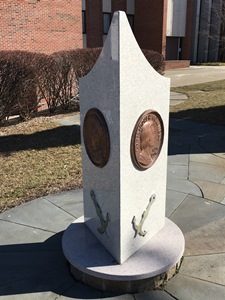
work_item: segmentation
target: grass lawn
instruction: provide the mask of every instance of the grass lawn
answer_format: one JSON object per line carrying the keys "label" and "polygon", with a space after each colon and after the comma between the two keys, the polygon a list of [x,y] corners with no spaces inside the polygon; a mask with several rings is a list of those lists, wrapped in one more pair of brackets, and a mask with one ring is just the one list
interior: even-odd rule
{"label": "grass lawn", "polygon": [[1,127],[0,130],[0,184],[1,188],[0,195],[0,212],[9,208],[43,195],[73,188],[80,188],[82,183],[81,152],[79,126],[61,126],[57,124],[56,117],[40,117],[13,126]]}
{"label": "grass lawn", "polygon": [[[29,121],[5,127],[0,127],[0,183],[1,187],[0,198],[0,212],[27,201],[44,195],[74,188],[80,188],[82,184],[81,150],[80,143],[80,131],[79,126],[60,126],[56,120],[61,116],[55,116],[51,117],[43,117],[35,118]],[[173,91],[180,92],[187,94],[190,99],[181,104],[171,107],[171,117],[191,119],[197,121],[208,122],[215,124],[225,125],[225,80],[209,83],[177,88],[173,88]]]}
{"label": "grass lawn", "polygon": [[209,83],[199,84],[189,86],[174,88],[172,88],[172,91],[184,93],[189,97],[189,100],[170,108],[171,113],[170,116],[176,118],[183,118],[190,119],[195,121],[204,122],[220,125],[225,125],[225,79],[220,81],[210,82]]}

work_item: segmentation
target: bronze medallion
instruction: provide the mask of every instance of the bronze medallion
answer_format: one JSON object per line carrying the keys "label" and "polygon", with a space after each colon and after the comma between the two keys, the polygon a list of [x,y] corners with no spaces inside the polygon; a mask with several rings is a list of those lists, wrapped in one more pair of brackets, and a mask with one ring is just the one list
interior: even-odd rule
{"label": "bronze medallion", "polygon": [[137,122],[133,131],[131,142],[131,154],[132,160],[134,164],[138,169],[143,170],[150,168],[154,163],[158,157],[160,153],[162,147],[164,135],[164,131],[163,122],[160,116],[157,112],[151,110],[147,110],[140,116]]}
{"label": "bronze medallion", "polygon": [[98,109],[94,108],[88,111],[85,116],[83,126],[83,135],[86,151],[90,159],[94,165],[101,168],[105,166],[109,160],[110,150],[110,140],[108,128],[107,124],[103,115]]}

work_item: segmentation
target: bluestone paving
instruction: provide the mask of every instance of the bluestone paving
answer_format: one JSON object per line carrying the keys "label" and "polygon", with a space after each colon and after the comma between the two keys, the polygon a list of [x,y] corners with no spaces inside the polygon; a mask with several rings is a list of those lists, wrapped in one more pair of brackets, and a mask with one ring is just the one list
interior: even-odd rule
{"label": "bluestone paving", "polygon": [[1,300],[55,300],[57,296],[57,294],[50,292],[42,292],[38,293],[34,293],[30,294],[31,293],[21,294],[5,296],[1,296]]}
{"label": "bluestone paving", "polygon": [[[82,190],[73,190],[53,195],[45,196],[0,214],[0,226],[1,230],[0,241],[0,299],[51,299],[76,299],[141,300],[149,299],[156,300],[171,300],[175,298],[180,300],[225,299],[225,281],[224,277],[225,271],[225,163],[224,127],[172,119],[170,123],[170,136],[168,166],[166,214],[180,227],[184,234],[186,243],[185,256],[179,274],[170,280],[166,287],[166,291],[155,291],[132,295],[116,295],[109,292],[101,292],[75,281],[70,274],[68,266],[62,253],[61,242],[63,230],[76,218],[83,214],[83,199]],[[77,121],[71,116],[60,125],[71,125],[78,121],[80,115],[76,115]]]}
{"label": "bluestone paving", "polygon": [[198,185],[201,189],[203,193],[204,197],[204,198],[212,200],[219,202],[223,202],[225,199],[225,186],[224,184],[220,184],[208,181],[200,180],[194,180],[194,183]]}
{"label": "bluestone paving", "polygon": [[78,203],[83,202],[83,191],[81,190],[68,190],[70,191],[65,191],[61,193],[44,196],[43,198],[51,202],[60,207],[61,207],[71,200],[72,198],[73,202],[74,203]]}
{"label": "bluestone paving", "polygon": [[168,70],[165,72],[165,76],[171,78],[171,86],[173,87],[189,85],[207,82],[225,79],[225,67],[223,66],[191,66],[188,68],[176,69]]}
{"label": "bluestone paving", "polygon": [[[28,252],[1,253],[0,264],[1,271],[0,278],[0,296],[9,293],[17,294],[30,292],[30,293],[34,292],[51,291],[59,292],[63,291],[63,286],[67,286],[69,281],[73,280],[68,272],[67,263],[61,251],[38,251],[38,247],[36,252]],[[11,290],[7,290],[9,286]]]}
{"label": "bluestone paving", "polygon": [[225,153],[215,153],[217,154],[213,154],[220,158],[225,159]]}
{"label": "bluestone paving", "polygon": [[200,163],[196,162],[190,162],[189,169],[189,178],[194,181],[195,179],[209,181],[217,183],[221,183],[225,175],[225,169],[224,167],[214,166],[207,164]]}
{"label": "bluestone paving", "polygon": [[184,178],[182,179],[187,179],[188,177],[188,168],[187,166],[177,165],[168,165],[167,172],[168,176],[172,175],[172,176],[180,179]]}
{"label": "bluestone paving", "polygon": [[185,255],[198,255],[218,253],[225,252],[225,234],[224,230],[225,226],[225,218],[220,218],[222,219],[206,224],[206,225],[194,230],[194,231],[186,234],[185,237],[186,244]]}
{"label": "bluestone paving", "polygon": [[190,277],[181,275],[182,274],[178,274],[178,275],[171,279],[168,283],[166,287],[166,291],[168,291],[171,295],[175,297],[175,299],[184,300],[224,300],[225,298],[225,287],[220,285]]}
{"label": "bluestone paving", "polygon": [[180,274],[182,274],[190,276],[197,278],[215,283],[225,286],[225,253],[220,253],[222,254],[216,254],[197,256],[193,256],[185,257],[180,270]]}
{"label": "bluestone paving", "polygon": [[183,103],[183,102],[188,100],[188,96],[185,94],[175,92],[171,92],[170,95],[170,106],[173,106],[178,104]]}
{"label": "bluestone paving", "polygon": [[215,130],[211,135],[209,134],[203,138],[200,138],[199,140],[199,144],[206,153],[223,153],[225,150],[225,134],[224,130],[223,133],[217,132],[216,134]]}
{"label": "bluestone paving", "polygon": [[50,202],[44,199],[36,199],[36,200],[24,204],[19,207],[11,209],[1,214],[0,219],[19,224],[26,225],[36,228],[42,229],[53,232],[58,232],[65,229],[75,219],[71,215],[65,212],[61,209],[54,205]]}
{"label": "bluestone paving", "polygon": [[58,295],[56,299],[62,300],[77,299],[99,299],[104,298],[103,293],[91,287],[83,285],[83,284],[74,280],[73,284],[71,285],[61,293]]}
{"label": "bluestone paving", "polygon": [[168,165],[177,165],[188,166],[189,160],[189,156],[188,154],[184,155],[186,154],[176,154],[178,155],[174,155],[168,156]]}
{"label": "bluestone paving", "polygon": [[80,115],[81,114],[77,113],[76,114],[64,117],[57,120],[57,121],[60,125],[64,126],[79,125],[80,123]]}
{"label": "bluestone paving", "polygon": [[189,195],[175,211],[170,217],[181,229],[184,234],[185,238],[185,255],[195,255],[225,252],[225,206],[221,204],[211,201],[206,200],[199,197],[191,196]]}
{"label": "bluestone paving", "polygon": [[[178,224],[184,233],[188,233],[194,230],[201,228],[209,223],[219,220],[225,216],[225,206],[215,202],[203,199],[204,198],[188,195],[185,200],[179,207],[171,216],[171,219]],[[207,216],[207,218],[204,217]]]}
{"label": "bluestone paving", "polygon": [[152,291],[139,294],[136,294],[135,296],[135,300],[173,300],[175,299],[166,292],[162,291],[159,291],[155,290],[157,291]]}
{"label": "bluestone paving", "polygon": [[169,176],[167,179],[167,189],[170,190],[181,192],[187,194],[189,194],[202,197],[202,194],[201,189],[195,184],[192,182],[188,180],[176,178],[172,176]]}
{"label": "bluestone paving", "polygon": [[0,239],[0,251],[5,250],[7,245],[14,245],[16,246],[21,244],[34,243],[38,243],[46,241],[47,239],[51,237],[53,233],[48,231],[43,230],[22,225],[5,221],[0,221],[0,226],[1,230]]}
{"label": "bluestone paving", "polygon": [[174,211],[184,200],[187,196],[188,195],[184,193],[171,190],[167,190],[167,194],[166,209],[166,216],[169,217]]}
{"label": "bluestone paving", "polygon": [[83,194],[82,190],[70,190],[72,191],[68,191],[61,193],[63,194],[49,195],[44,197],[44,198],[71,215],[76,218],[80,217],[83,213]]}
{"label": "bluestone paving", "polygon": [[225,169],[225,159],[221,159],[221,157],[216,156],[218,155],[210,154],[207,153],[203,155],[201,154],[191,154],[190,157],[190,161],[192,162],[196,162],[203,163],[208,165],[209,164],[215,166],[224,167]]}

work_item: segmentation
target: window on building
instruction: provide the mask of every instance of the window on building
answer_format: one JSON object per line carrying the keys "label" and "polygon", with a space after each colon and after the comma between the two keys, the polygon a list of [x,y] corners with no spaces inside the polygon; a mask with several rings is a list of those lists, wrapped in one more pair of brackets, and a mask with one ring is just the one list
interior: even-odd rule
{"label": "window on building", "polygon": [[134,28],[134,15],[128,14],[127,15],[127,16],[130,26],[133,31]]}
{"label": "window on building", "polygon": [[103,13],[103,33],[106,34],[108,33],[111,21],[111,13]]}
{"label": "window on building", "polygon": [[83,10],[82,13],[82,28],[83,34],[86,34],[86,11]]}

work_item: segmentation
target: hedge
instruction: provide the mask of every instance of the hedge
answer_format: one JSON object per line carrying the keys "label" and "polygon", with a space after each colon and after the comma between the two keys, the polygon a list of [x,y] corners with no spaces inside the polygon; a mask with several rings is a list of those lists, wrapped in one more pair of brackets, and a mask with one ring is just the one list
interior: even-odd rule
{"label": "hedge", "polygon": [[[78,49],[58,52],[48,55],[23,51],[0,51],[0,122],[7,120],[11,114],[19,114],[22,119],[26,119],[32,117],[37,110],[38,103],[41,99],[45,99],[50,113],[54,112],[59,108],[64,111],[68,110],[79,94],[78,78],[86,75],[94,65],[101,52],[101,48],[88,48],[84,49]],[[153,67],[162,75],[164,71],[164,63],[163,56],[155,51],[147,50],[142,50],[146,58]]]}

